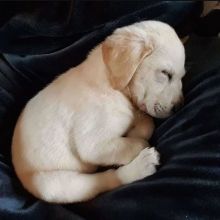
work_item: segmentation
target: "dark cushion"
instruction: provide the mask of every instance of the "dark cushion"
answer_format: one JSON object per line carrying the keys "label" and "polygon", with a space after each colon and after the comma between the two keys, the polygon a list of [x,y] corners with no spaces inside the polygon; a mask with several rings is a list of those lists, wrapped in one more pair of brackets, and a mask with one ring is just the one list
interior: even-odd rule
{"label": "dark cushion", "polygon": [[[202,9],[202,2],[196,3],[192,1],[178,3],[178,1],[169,2],[165,2],[158,0],[150,0],[132,1],[128,0],[98,1],[64,0],[66,1],[22,1],[16,2],[6,1],[0,2],[0,52],[26,55],[29,54],[47,54],[68,46],[74,42],[79,42],[82,37],[87,37],[83,41],[84,47],[92,47],[102,40],[108,35],[117,27],[127,25],[145,19],[157,19],[166,21],[177,28],[178,33],[182,36],[186,34],[192,27],[194,22],[198,17]],[[79,59],[86,53],[83,50]],[[90,39],[88,43],[88,38]]]}
{"label": "dark cushion", "polygon": [[34,53],[30,53],[30,47],[25,47],[22,54],[22,47],[16,50],[17,55],[11,54],[14,48],[10,48],[10,53],[4,53],[0,62],[0,159],[0,219],[23,219],[92,219],[96,220],[147,219],[220,219],[220,205],[219,201],[220,195],[220,119],[219,115],[220,109],[220,63],[219,59],[220,49],[220,41],[216,38],[204,38],[192,37],[187,45],[187,65],[188,73],[184,80],[185,106],[176,114],[165,120],[156,120],[157,127],[151,142],[161,154],[161,165],[155,175],[145,179],[104,194],[89,202],[78,204],[72,204],[63,206],[46,203],[36,199],[26,192],[22,187],[15,175],[11,164],[10,145],[14,125],[19,114],[24,105],[33,95],[64,70],[81,62],[85,57],[88,51],[116,28],[136,21],[154,18],[168,22],[178,30],[183,25],[183,21],[189,14],[189,9],[194,8],[194,3],[174,2],[164,2],[150,8],[134,9],[135,13],[125,12],[124,16],[113,21],[114,18],[109,18],[108,22],[89,33],[85,34],[83,38],[69,43],[62,49],[50,47],[55,51],[45,52],[34,47],[34,41],[32,45]]}

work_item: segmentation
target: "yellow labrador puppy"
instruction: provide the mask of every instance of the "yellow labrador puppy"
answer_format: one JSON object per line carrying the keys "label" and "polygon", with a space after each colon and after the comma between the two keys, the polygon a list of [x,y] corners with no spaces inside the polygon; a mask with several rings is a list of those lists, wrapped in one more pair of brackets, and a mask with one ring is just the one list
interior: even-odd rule
{"label": "yellow labrador puppy", "polygon": [[[172,114],[174,108],[182,101],[182,86],[181,79],[185,73],[184,68],[185,57],[183,45],[172,28],[164,23],[153,21],[145,21],[117,29],[114,33],[92,51],[84,62],[63,74],[41,91],[28,102],[17,123],[14,134],[12,148],[12,154],[15,170],[24,187],[35,196],[48,202],[63,203],[68,203],[88,200],[101,193],[132,182],[153,174],[156,170],[155,166],[159,164],[159,156],[154,148],[149,148],[147,141],[153,133],[153,121],[149,115],[156,117],[166,117]],[[113,169],[102,172],[96,173],[96,168],[100,165],[104,166],[113,165],[122,165],[117,169]]]}

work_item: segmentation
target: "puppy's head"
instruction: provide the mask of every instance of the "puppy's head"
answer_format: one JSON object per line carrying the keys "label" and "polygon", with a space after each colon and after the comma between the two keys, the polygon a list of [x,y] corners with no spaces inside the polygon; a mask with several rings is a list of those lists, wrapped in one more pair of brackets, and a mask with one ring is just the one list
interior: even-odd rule
{"label": "puppy's head", "polygon": [[185,56],[184,47],[173,29],[168,25],[164,23],[156,21],[144,21],[146,22],[137,23],[133,25],[117,29],[111,36],[106,39],[102,45],[103,60],[108,68],[110,82],[114,88],[122,91],[128,88],[133,102],[137,105],[140,110],[144,111],[154,117],[162,118],[171,115],[181,104],[183,100],[182,89],[182,84],[181,80],[185,73],[184,65],[185,61]]}

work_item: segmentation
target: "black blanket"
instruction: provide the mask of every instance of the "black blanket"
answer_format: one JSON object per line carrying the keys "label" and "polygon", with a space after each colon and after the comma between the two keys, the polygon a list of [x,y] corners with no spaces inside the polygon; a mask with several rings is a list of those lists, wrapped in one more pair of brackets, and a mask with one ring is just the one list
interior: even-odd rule
{"label": "black blanket", "polygon": [[220,62],[218,58],[220,51],[220,41],[216,39],[191,38],[187,46],[187,60],[188,73],[184,81],[185,105],[180,111],[168,119],[156,121],[157,127],[151,142],[161,154],[161,166],[156,174],[148,178],[104,194],[89,202],[62,206],[46,203],[36,199],[24,190],[15,175],[11,162],[10,147],[13,130],[17,117],[27,101],[57,75],[67,69],[80,63],[85,57],[89,50],[111,33],[115,28],[141,20],[154,19],[165,21],[174,26],[180,35],[184,35],[189,32],[193,25],[196,17],[201,11],[201,4],[192,2],[164,2],[149,6],[149,2],[141,1],[137,3],[123,1],[119,2],[81,1],[66,1],[63,5],[59,2],[52,3],[34,3],[37,5],[28,4],[22,7],[18,3],[14,10],[4,11],[11,3],[4,3],[0,9],[4,15],[0,21],[0,50],[2,54],[0,62],[0,219],[4,220],[47,219],[87,219],[102,220],[109,219],[113,220],[132,219],[220,219],[220,118]]}

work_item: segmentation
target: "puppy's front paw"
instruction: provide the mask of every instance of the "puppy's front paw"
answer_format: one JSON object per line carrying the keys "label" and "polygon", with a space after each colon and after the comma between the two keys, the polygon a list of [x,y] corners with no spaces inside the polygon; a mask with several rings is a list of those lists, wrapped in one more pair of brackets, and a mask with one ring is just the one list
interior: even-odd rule
{"label": "puppy's front paw", "polygon": [[129,164],[122,167],[121,167],[117,170],[119,178],[124,184],[130,183],[144,178],[153,174],[156,172],[156,166],[159,165],[159,154],[153,147],[151,148],[147,148],[143,149],[137,157],[130,163]]}
{"label": "puppy's front paw", "polygon": [[159,154],[155,149],[154,147],[150,148],[147,148],[141,151],[141,152],[133,162],[133,168],[136,175],[134,175],[135,180],[138,180],[153,174],[156,172],[156,166],[159,165]]}

